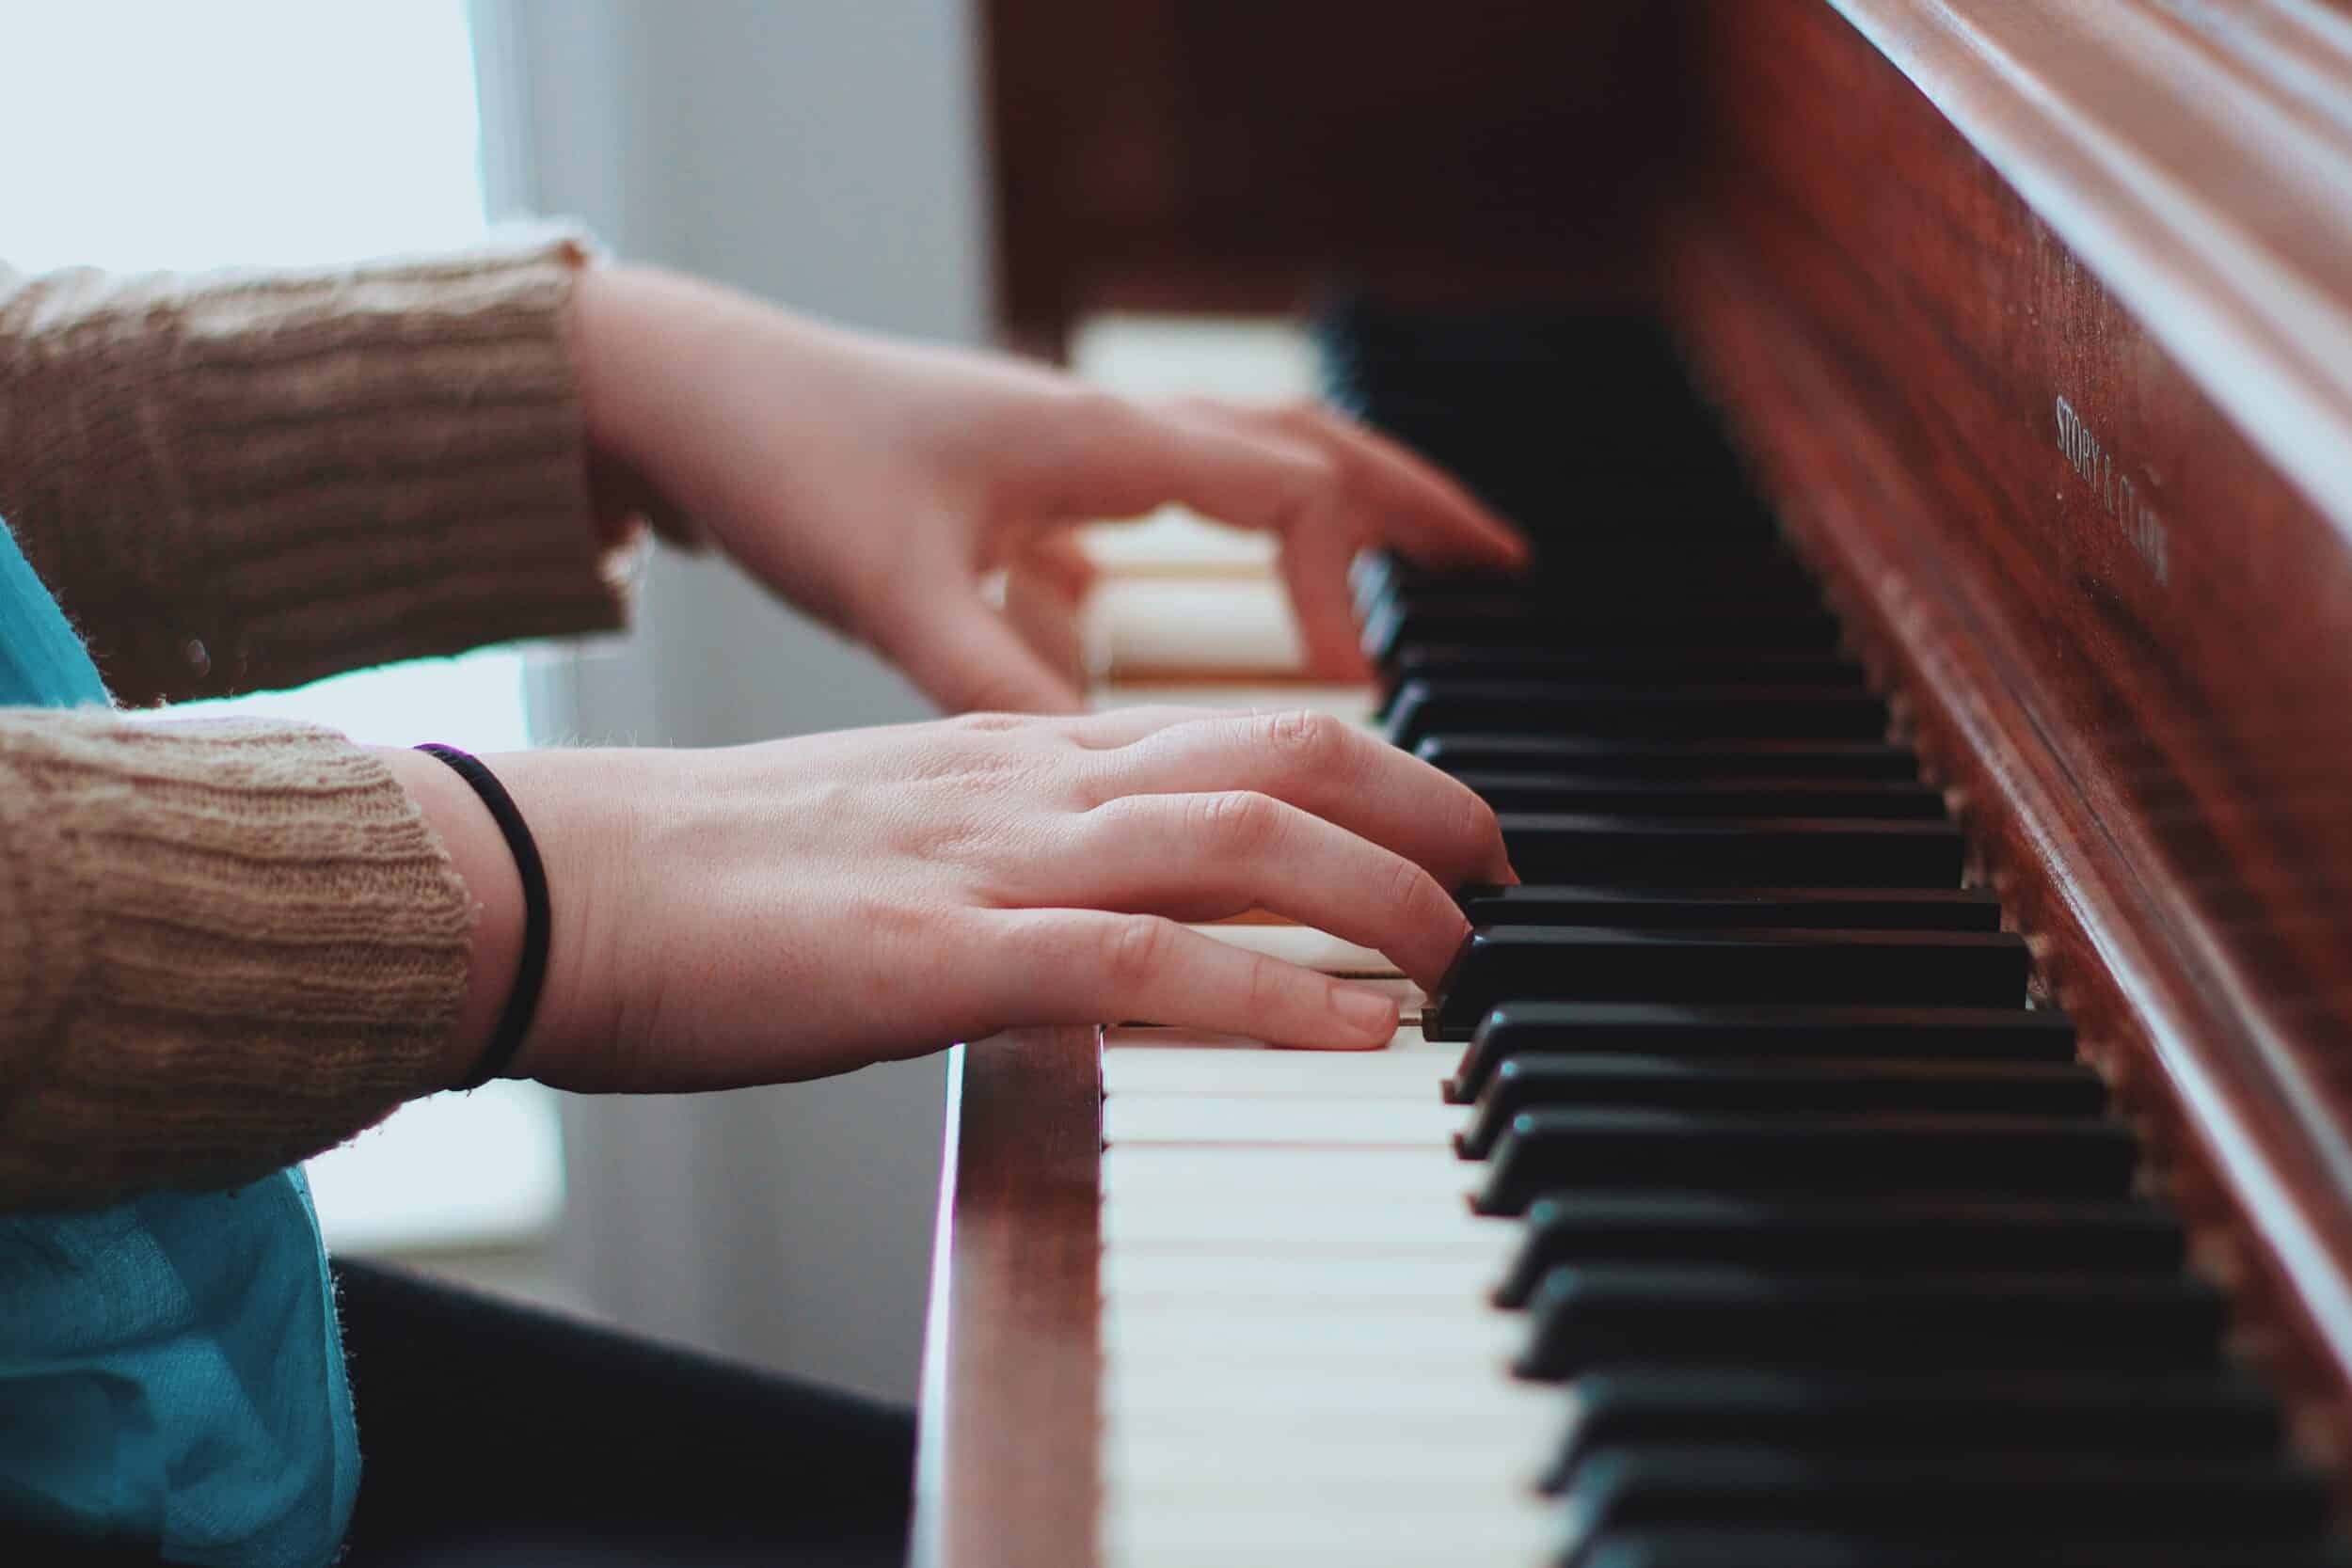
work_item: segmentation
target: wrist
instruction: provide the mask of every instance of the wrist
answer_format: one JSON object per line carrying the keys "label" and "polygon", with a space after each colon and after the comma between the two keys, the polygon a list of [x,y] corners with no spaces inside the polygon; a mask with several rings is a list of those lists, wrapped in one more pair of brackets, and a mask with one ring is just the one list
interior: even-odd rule
{"label": "wrist", "polygon": [[596,452],[659,482],[657,470],[683,433],[670,428],[682,415],[673,389],[700,384],[696,362],[708,352],[697,325],[713,315],[712,304],[731,297],[707,285],[659,269],[616,262],[591,268],[579,277],[573,297],[573,335],[583,417],[590,444]]}
{"label": "wrist", "polygon": [[[532,1022],[501,1075],[562,1082],[570,1060],[609,1053],[617,1024],[623,910],[628,906],[622,889],[632,834],[626,752],[543,750],[486,755],[479,759],[501,784],[527,825],[543,861],[550,904],[547,964]],[[524,944],[523,884],[511,849],[488,808],[462,777],[431,754],[380,748],[377,753],[423,811],[474,902],[476,913],[465,996],[434,1087],[469,1083],[493,1039],[515,986]]]}
{"label": "wrist", "polygon": [[421,812],[467,891],[473,911],[466,984],[454,1026],[432,1074],[431,1087],[437,1090],[468,1081],[491,1039],[513,986],[523,944],[523,899],[520,878],[503,837],[487,808],[465,782],[436,758],[407,749],[371,748]]}

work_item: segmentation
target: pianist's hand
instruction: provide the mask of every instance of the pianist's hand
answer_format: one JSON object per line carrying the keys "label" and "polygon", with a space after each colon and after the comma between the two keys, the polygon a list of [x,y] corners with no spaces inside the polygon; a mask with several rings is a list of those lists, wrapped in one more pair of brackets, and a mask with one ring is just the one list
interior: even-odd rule
{"label": "pianist's hand", "polygon": [[[1365,733],[1322,716],[1152,708],[1069,718],[989,715],[707,751],[535,751],[487,759],[532,824],[548,866],[553,943],[540,1009],[515,1070],[578,1090],[682,1090],[807,1078],[918,1053],[1014,1025],[1148,1020],[1319,1047],[1373,1048],[1394,1030],[1396,1006],[1378,993],[1221,943],[1178,926],[1263,907],[1378,949],[1424,985],[1437,979],[1467,931],[1447,887],[1512,879],[1494,815],[1465,786]],[[433,759],[389,750],[381,753],[423,801],[483,909],[476,938],[477,1037],[453,1043],[453,1082],[478,1057],[511,976],[520,893],[502,841],[473,794]]]}
{"label": "pianist's hand", "polygon": [[660,510],[686,519],[776,592],[882,652],[948,709],[1073,710],[1078,692],[1030,649],[982,593],[991,573],[1038,556],[1070,565],[1069,526],[1181,501],[1226,522],[1279,535],[1283,572],[1313,665],[1332,679],[1364,673],[1343,577],[1358,547],[1379,542],[1425,562],[1508,566],[1523,559],[1524,544],[1454,483],[1404,451],[1326,410],[1247,411],[1203,402],[1151,408],[1009,358],[899,343],[823,326],[707,285],[641,269],[611,266],[582,279],[577,330],[590,435],[601,460],[647,484]]}

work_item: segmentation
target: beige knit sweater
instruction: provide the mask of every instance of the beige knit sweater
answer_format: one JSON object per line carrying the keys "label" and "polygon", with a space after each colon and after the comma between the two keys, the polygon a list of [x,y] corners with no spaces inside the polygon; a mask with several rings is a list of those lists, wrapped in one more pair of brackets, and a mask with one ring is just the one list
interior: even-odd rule
{"label": "beige knit sweater", "polygon": [[[450,258],[301,275],[114,278],[81,272],[29,279],[0,271],[0,515],[76,626],[119,700],[145,705],[296,683],[342,670],[515,638],[612,628],[623,618],[611,539],[592,516],[580,407],[565,336],[579,243],[543,236]],[[472,903],[416,806],[365,750],[316,726],[246,721],[136,722],[99,710],[0,709],[0,1211],[90,1205],[139,1187],[240,1181],[335,1144],[427,1087],[464,990]]]}

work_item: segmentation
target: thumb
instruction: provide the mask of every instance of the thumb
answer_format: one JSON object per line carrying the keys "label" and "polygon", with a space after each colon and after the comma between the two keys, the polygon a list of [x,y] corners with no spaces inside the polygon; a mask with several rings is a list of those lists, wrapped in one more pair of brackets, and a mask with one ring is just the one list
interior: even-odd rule
{"label": "thumb", "polygon": [[1049,713],[1080,712],[1084,703],[1074,683],[1052,670],[1025,641],[1009,623],[981,599],[970,583],[940,584],[936,592],[900,594],[901,612],[875,632],[874,644],[934,702],[948,713],[986,710]]}

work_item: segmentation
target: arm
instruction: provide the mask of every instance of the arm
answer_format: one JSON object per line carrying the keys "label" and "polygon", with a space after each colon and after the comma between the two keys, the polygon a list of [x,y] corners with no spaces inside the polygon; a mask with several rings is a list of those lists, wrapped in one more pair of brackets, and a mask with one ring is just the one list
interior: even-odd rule
{"label": "arm", "polygon": [[[1396,1010],[1379,996],[1191,934],[1176,924],[1264,907],[1379,949],[1421,980],[1434,980],[1463,934],[1447,885],[1511,877],[1491,813],[1436,770],[1325,719],[1156,709],[1074,718],[993,716],[713,752],[538,752],[491,759],[548,856],[556,937],[542,1005],[515,1070],[567,1088],[673,1090],[809,1078],[1027,1023],[1140,1017],[1308,1045],[1370,1047],[1388,1037]],[[336,1143],[406,1099],[464,1079],[505,1002],[521,921],[506,847],[473,795],[431,758],[366,751],[301,727],[134,726],[105,714],[0,714],[0,1210],[91,1202],[143,1186],[231,1182]],[[599,450],[772,587],[887,652],[943,701],[1067,709],[1077,700],[980,598],[977,578],[1085,517],[1138,514],[1169,498],[1280,534],[1295,598],[1329,665],[1349,657],[1341,573],[1356,543],[1381,539],[1423,559],[1509,562],[1521,547],[1454,486],[1391,446],[1324,413],[1132,405],[1030,366],[861,340],[679,279],[615,267],[580,289],[573,323],[588,430]]]}
{"label": "arm", "polygon": [[0,271],[0,513],[87,641],[117,697],[139,705],[299,683],[339,671],[515,638],[608,629],[623,619],[612,570],[616,536],[595,522],[571,335],[573,298],[584,254],[575,241],[555,237],[445,258],[303,274],[115,277],[81,271],[28,279]]}
{"label": "arm", "polygon": [[[1144,709],[1073,718],[988,716],[705,752],[543,751],[486,758],[516,798],[548,860],[554,939],[542,1003],[513,1071],[574,1090],[679,1091],[814,1078],[1030,1023],[1141,1018],[1314,1047],[1368,1049],[1389,1038],[1397,1008],[1379,994],[1219,943],[1175,925],[1266,908],[1381,950],[1424,985],[1435,983],[1467,929],[1445,887],[1512,878],[1493,816],[1467,788],[1365,734],[1318,716]],[[230,1185],[331,1147],[411,1099],[467,1078],[502,1008],[520,943],[520,888],[502,837],[470,789],[431,757],[355,747],[323,729],[244,720],[140,725],[99,711],[0,710],[0,1212],[93,1205],[150,1186]]]}
{"label": "arm", "polygon": [[[325,1148],[450,1077],[445,1059],[467,1003],[469,973],[494,981],[496,923],[480,923],[441,844],[467,847],[464,816],[447,813],[437,837],[416,802],[373,755],[317,727],[243,720],[140,724],[100,710],[0,709],[0,1210],[95,1203],[144,1186],[228,1184]],[[469,873],[496,892],[492,863],[476,853]]]}

